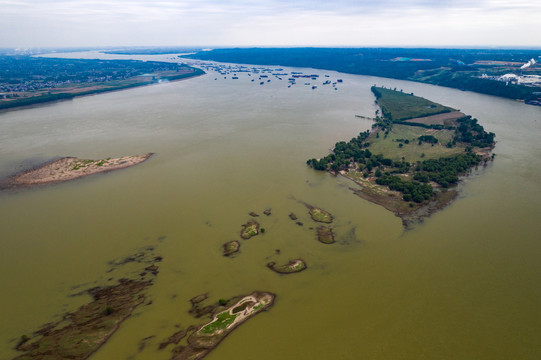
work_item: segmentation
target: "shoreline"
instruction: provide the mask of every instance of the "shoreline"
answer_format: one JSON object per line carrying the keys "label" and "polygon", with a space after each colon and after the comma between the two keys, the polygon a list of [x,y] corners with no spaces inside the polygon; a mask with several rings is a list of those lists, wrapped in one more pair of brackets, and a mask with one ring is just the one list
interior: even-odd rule
{"label": "shoreline", "polygon": [[[165,77],[160,79],[133,84],[129,84],[110,89],[106,88],[83,91],[80,93],[68,93],[70,92],[54,94],[58,97],[54,97],[49,100],[45,99],[39,99],[40,96],[36,96],[32,104],[32,97],[27,98],[31,104],[25,104],[15,105],[3,108],[0,108],[0,115],[14,111],[34,108],[70,100],[77,98],[96,95],[100,94],[127,90],[140,87],[156,85],[160,84],[159,80],[165,80],[168,82],[174,82],[186,80],[198,77],[206,74],[207,73],[198,68],[194,68],[193,75],[177,78],[172,77],[170,78]],[[3,105],[0,101],[0,107]]]}
{"label": "shoreline", "polygon": [[374,85],[370,88],[376,97],[375,103],[383,114],[382,119],[378,116],[370,131],[366,130],[348,142],[338,142],[330,154],[320,159],[309,159],[306,163],[314,169],[328,172],[336,176],[340,174],[359,185],[360,189],[350,188],[357,196],[383,207],[402,219],[403,226],[407,229],[412,225],[421,222],[435,212],[446,207],[458,197],[458,183],[474,169],[481,165],[485,166],[494,159],[495,133],[486,132],[476,119],[471,116],[421,97]]}
{"label": "shoreline", "polygon": [[[401,206],[405,204],[401,197],[390,196],[389,194],[378,194],[369,192],[366,185],[340,172],[341,176],[353,182],[361,187],[361,189],[349,188],[356,195],[363,199],[383,207],[401,219],[405,229],[410,229],[412,225],[417,224],[422,222],[424,218],[428,218],[434,213],[448,206],[457,198],[459,193],[457,189],[452,189],[444,191],[438,191],[436,197],[428,202],[417,205],[412,208]],[[379,185],[372,184],[380,190],[388,193],[391,190],[379,189]]]}
{"label": "shoreline", "polygon": [[110,158],[99,160],[80,159],[75,157],[63,157],[55,159],[16,174],[10,176],[0,182],[0,190],[22,188],[53,184],[78,179],[96,174],[109,172],[126,168],[139,164],[149,159],[155,153],[149,153],[144,155],[129,156],[125,156],[117,158]]}

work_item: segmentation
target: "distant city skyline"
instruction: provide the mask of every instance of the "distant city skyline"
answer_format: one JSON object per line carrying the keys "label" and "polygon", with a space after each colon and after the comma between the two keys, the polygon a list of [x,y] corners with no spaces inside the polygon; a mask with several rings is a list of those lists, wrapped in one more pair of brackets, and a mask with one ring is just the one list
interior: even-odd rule
{"label": "distant city skyline", "polygon": [[340,46],[503,47],[541,47],[541,2],[536,0],[479,0],[473,1],[392,0],[370,1],[363,0],[309,1],[264,0],[260,1],[232,0],[225,2],[214,0],[161,1],[131,0],[0,0],[0,47],[21,48],[40,47],[161,46],[206,46],[210,47],[247,46]]}

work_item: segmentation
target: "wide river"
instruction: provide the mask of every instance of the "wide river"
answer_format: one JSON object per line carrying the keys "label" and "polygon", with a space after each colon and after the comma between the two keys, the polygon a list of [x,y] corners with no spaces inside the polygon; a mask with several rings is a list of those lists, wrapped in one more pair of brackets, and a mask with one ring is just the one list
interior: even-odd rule
{"label": "wide river", "polygon": [[[274,307],[237,328],[206,359],[540,359],[541,351],[541,108],[505,99],[417,83],[309,69],[283,68],[282,72],[300,71],[321,75],[314,91],[302,81],[288,89],[286,76],[261,85],[243,72],[236,81],[211,72],[198,78],[126,90],[0,114],[0,177],[58,156],[74,156],[93,159],[151,152],[157,153],[149,161],[129,169],[51,186],[0,194],[0,358],[9,359],[17,355],[13,348],[19,338],[89,301],[88,296],[69,296],[89,287],[111,283],[122,276],[122,267],[108,274],[110,260],[124,257],[151,245],[164,259],[154,285],[148,292],[153,304],[139,307],[92,359],[170,359],[170,348],[158,351],[158,344],[179,329],[195,322],[188,313],[191,297],[208,291],[211,301],[260,290],[277,293]],[[489,131],[496,132],[495,162],[466,178],[459,186],[462,195],[452,204],[407,232],[394,214],[351,193],[349,180],[313,170],[304,165],[307,159],[327,154],[336,141],[349,140],[373,124],[354,115],[373,116],[375,108],[370,86],[374,84],[396,87],[473,115]],[[317,242],[304,202],[326,209],[334,215],[337,244],[327,245]],[[221,244],[237,239],[250,211],[258,212],[265,234],[242,242],[241,252],[235,259],[222,257]],[[303,273],[281,276],[266,268],[267,261],[282,261],[302,257],[310,267]],[[330,80],[343,79],[336,89],[322,83],[327,73]],[[305,225],[299,227],[287,217],[293,211]],[[272,208],[272,216],[261,215],[266,208]]]}

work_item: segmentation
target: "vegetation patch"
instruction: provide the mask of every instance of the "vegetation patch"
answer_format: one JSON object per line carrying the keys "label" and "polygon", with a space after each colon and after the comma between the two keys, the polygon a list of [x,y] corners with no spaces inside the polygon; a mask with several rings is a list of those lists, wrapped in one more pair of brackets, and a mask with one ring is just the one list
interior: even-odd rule
{"label": "vegetation patch", "polygon": [[309,209],[309,213],[312,219],[317,222],[328,223],[332,223],[333,221],[333,215],[328,212],[320,208],[306,204],[305,204],[308,208]]}
{"label": "vegetation patch", "polygon": [[[381,205],[404,219],[422,218],[419,214],[425,216],[447,204],[456,196],[450,196],[446,189],[457,184],[460,176],[465,175],[472,168],[494,160],[490,153],[494,145],[494,133],[486,132],[476,119],[469,116],[458,117],[449,126],[419,124],[413,119],[411,123],[393,121],[393,110],[403,115],[405,106],[410,102],[412,107],[411,114],[419,115],[423,106],[432,109],[443,109],[424,99],[387,89],[373,87],[372,90],[379,99],[384,98],[389,106],[384,117],[376,116],[373,132],[366,131],[347,142],[337,142],[332,153],[320,159],[311,159],[306,162],[316,170],[326,170],[341,174],[361,185],[361,189],[354,192],[360,196]],[[395,107],[391,106],[395,100],[400,103]]]}
{"label": "vegetation patch", "polygon": [[266,266],[273,271],[280,274],[290,274],[300,272],[306,269],[307,265],[305,261],[301,259],[294,259],[285,264],[280,265],[276,265],[276,262],[269,262]]}
{"label": "vegetation patch", "polygon": [[[163,258],[154,254],[155,246],[148,246],[129,256],[112,260],[107,264],[112,266],[106,273],[110,273],[122,266],[122,278],[114,285],[100,286],[78,292],[70,296],[90,295],[93,300],[74,311],[65,314],[60,321],[46,324],[39,330],[29,335],[23,335],[15,348],[24,353],[14,359],[20,360],[27,359],[48,359],[52,360],[79,359],[87,359],[107,341],[118,329],[121,323],[130,316],[135,308],[146,301],[146,289],[153,284],[152,280],[143,280],[147,272],[141,270],[149,264],[163,260]],[[107,281],[112,281],[114,277],[110,277]]]}
{"label": "vegetation patch", "polygon": [[[453,130],[447,129],[436,130],[413,126],[394,124],[391,130],[376,130],[376,132],[366,143],[370,144],[366,150],[370,151],[370,157],[374,154],[378,154],[395,162],[405,161],[412,162],[422,161],[431,158],[436,158],[455,155],[465,152],[467,144],[457,143],[451,147],[446,146],[448,143],[453,141],[455,135]],[[430,136],[435,138],[437,142],[432,143],[420,141],[419,137]],[[380,165],[365,161],[364,165]]]}
{"label": "vegetation patch", "polygon": [[222,307],[214,313],[210,321],[196,328],[188,338],[186,344],[177,346],[173,350],[173,360],[197,360],[202,358],[209,354],[221,341],[240,325],[257,314],[270,308],[274,304],[275,295],[269,292],[262,292],[256,291],[249,295],[237,297],[225,302],[232,305],[225,308]]}
{"label": "vegetation patch", "polygon": [[242,224],[242,229],[240,235],[243,239],[248,239],[254,236],[259,234],[259,223],[254,220],[252,220],[243,225]]}
{"label": "vegetation patch", "polygon": [[223,245],[223,255],[226,256],[231,256],[239,251],[240,247],[240,243],[237,241],[231,241],[224,244]]}
{"label": "vegetation patch", "polygon": [[466,115],[459,111],[450,112],[433,115],[406,120],[405,121],[409,123],[419,125],[423,125],[429,127],[435,125],[439,125],[444,127],[456,125],[456,120]]}
{"label": "vegetation patch", "polygon": [[35,333],[33,338],[27,339],[19,344],[16,349],[25,353],[15,358],[19,360],[26,359],[86,359],[108,340],[118,328],[121,322],[128,318],[136,307],[144,302],[145,298],[144,290],[151,285],[152,281],[140,281],[124,279],[116,285],[91,289],[87,291],[93,298],[92,302],[65,316],[61,321],[47,325]]}
{"label": "vegetation patch", "polygon": [[335,242],[334,235],[332,229],[332,228],[325,226],[321,226],[317,228],[317,235],[318,241],[319,241],[325,244],[331,244]]}
{"label": "vegetation patch", "polygon": [[233,323],[239,314],[237,313],[232,313],[229,311],[224,311],[224,312],[217,314],[214,320],[210,323],[206,325],[198,331],[202,334],[212,334],[218,331],[223,331]]}
{"label": "vegetation patch", "polygon": [[376,102],[380,107],[383,116],[391,121],[411,119],[431,115],[451,112],[456,110],[433,102],[429,100],[419,97],[413,95],[413,93],[406,93],[381,87],[371,87],[376,97]]}

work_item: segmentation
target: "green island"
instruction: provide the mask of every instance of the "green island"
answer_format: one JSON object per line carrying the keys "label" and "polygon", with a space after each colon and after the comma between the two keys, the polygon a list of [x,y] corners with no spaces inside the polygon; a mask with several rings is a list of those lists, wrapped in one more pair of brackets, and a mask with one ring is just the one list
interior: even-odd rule
{"label": "green island", "polygon": [[331,244],[335,242],[334,235],[332,229],[332,228],[325,226],[320,226],[316,229],[318,241],[319,241],[325,244]]}
{"label": "green island", "polygon": [[282,274],[289,274],[301,272],[307,268],[307,265],[305,261],[301,259],[294,259],[285,264],[280,265],[276,265],[276,262],[269,262],[267,265],[268,268],[277,273]]}
{"label": "green island", "polygon": [[336,143],[332,153],[320,159],[310,159],[306,163],[317,170],[328,171],[345,176],[360,185],[361,189],[352,189],[358,196],[383,206],[401,217],[405,226],[416,222],[449,204],[457,195],[457,191],[454,187],[458,184],[460,176],[467,174],[472,168],[483,165],[494,159],[493,151],[495,134],[484,130],[477,120],[456,110],[401,91],[373,86],[372,91],[381,110],[381,115],[378,109],[372,131],[364,131],[348,142],[343,141]]}
{"label": "green island", "polygon": [[259,234],[259,224],[256,220],[252,220],[241,226],[242,227],[241,232],[240,234],[241,238],[245,239],[245,240]]}
{"label": "green island", "polygon": [[328,223],[332,223],[333,219],[332,215],[328,212],[320,208],[306,204],[305,204],[309,210],[309,214],[313,220],[317,222]]}
{"label": "green island", "polygon": [[[332,223],[334,219],[332,214],[322,209],[306,203],[303,204],[309,209],[309,214],[314,222],[329,224]],[[332,228],[329,226],[318,226],[316,230],[317,240],[325,244],[334,244],[335,240]]]}
{"label": "green island", "polygon": [[[237,297],[228,301],[220,298],[220,304],[224,304],[216,309],[210,321],[194,329],[189,327],[189,330],[193,331],[187,339],[186,344],[179,345],[172,350],[173,354],[172,360],[197,360],[202,358],[209,354],[224,338],[240,325],[254,316],[268,309],[274,304],[275,294],[268,292],[256,291],[248,295]],[[182,336],[177,336],[176,342],[180,342]],[[178,334],[186,336],[186,331]]]}

